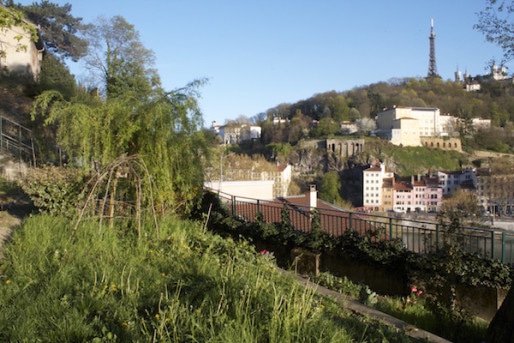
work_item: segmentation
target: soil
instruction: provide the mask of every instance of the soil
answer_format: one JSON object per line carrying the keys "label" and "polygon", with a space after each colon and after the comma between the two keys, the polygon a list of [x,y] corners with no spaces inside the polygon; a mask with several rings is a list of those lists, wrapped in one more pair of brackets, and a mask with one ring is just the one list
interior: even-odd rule
{"label": "soil", "polygon": [[3,258],[3,245],[10,237],[12,233],[21,223],[21,219],[11,214],[6,211],[1,211],[0,214],[0,258]]}

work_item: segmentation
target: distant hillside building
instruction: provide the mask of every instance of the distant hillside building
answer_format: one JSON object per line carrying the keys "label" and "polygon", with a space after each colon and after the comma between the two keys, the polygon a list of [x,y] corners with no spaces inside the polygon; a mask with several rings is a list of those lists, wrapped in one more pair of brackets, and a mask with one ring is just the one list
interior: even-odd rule
{"label": "distant hillside building", "polygon": [[239,144],[247,141],[260,140],[261,134],[261,127],[252,125],[244,124],[238,124],[220,125],[213,121],[211,128],[215,133],[219,135],[223,144]]}
{"label": "distant hillside building", "polygon": [[[11,72],[25,74],[35,78],[40,74],[43,55],[45,50],[43,41],[40,36],[37,42],[32,41],[31,33],[26,30],[21,26],[13,26],[9,28],[2,28],[0,31],[0,68],[7,72]],[[9,10],[0,4],[0,11],[9,11]],[[35,26],[31,22],[25,21],[29,25]]]}
{"label": "distant hillside building", "polygon": [[273,180],[252,180],[248,181],[223,181],[205,182],[204,187],[216,192],[224,193],[224,195],[228,195],[247,198],[246,201],[257,200],[273,200],[274,198],[273,190],[274,182]]}
{"label": "distant hillside building", "polygon": [[444,196],[450,195],[460,188],[473,189],[476,187],[477,179],[474,170],[470,168],[468,168],[458,171],[437,171],[434,173],[439,179],[439,185],[442,187]]}
{"label": "distant hillside building", "polygon": [[383,209],[382,201],[383,185],[384,179],[394,178],[394,174],[391,172],[385,170],[385,165],[382,163],[376,165],[372,165],[368,168],[363,171],[363,206],[371,210],[376,211],[382,211]]}
{"label": "distant hillside building", "polygon": [[476,188],[477,192],[477,199],[480,205],[494,215],[510,215],[514,214],[514,174],[512,170],[505,170],[500,174],[493,174],[489,168],[481,168],[476,170],[476,179],[477,184]]}
{"label": "distant hillside building", "polygon": [[363,171],[363,206],[371,211],[377,211],[384,212],[392,210],[396,212],[412,212],[417,211],[430,212],[434,212],[438,211],[442,204],[443,198],[443,189],[439,182],[439,178],[436,176],[411,177],[411,181],[396,181],[393,173],[385,170],[384,164],[373,165]]}
{"label": "distant hillside building", "polygon": [[376,118],[377,126],[375,133],[379,137],[389,140],[393,145],[414,146],[422,146],[421,137],[433,137],[448,136],[448,132],[447,128],[454,126],[455,117],[449,116],[441,116],[439,108],[404,107],[396,106],[379,113]]}
{"label": "distant hillside building", "polygon": [[352,139],[354,140],[346,139],[326,139],[326,146],[327,152],[330,152],[340,157],[344,158],[357,155],[358,153],[362,153],[364,150],[365,139]]}

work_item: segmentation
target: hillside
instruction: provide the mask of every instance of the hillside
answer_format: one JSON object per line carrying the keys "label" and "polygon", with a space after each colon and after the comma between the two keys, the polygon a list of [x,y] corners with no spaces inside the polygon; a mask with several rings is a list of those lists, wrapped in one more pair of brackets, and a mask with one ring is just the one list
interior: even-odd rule
{"label": "hillside", "polygon": [[8,119],[19,123],[25,126],[29,123],[29,114],[33,99],[24,94],[26,90],[24,86],[17,85],[9,82],[3,79],[0,85],[0,107],[0,115]]}

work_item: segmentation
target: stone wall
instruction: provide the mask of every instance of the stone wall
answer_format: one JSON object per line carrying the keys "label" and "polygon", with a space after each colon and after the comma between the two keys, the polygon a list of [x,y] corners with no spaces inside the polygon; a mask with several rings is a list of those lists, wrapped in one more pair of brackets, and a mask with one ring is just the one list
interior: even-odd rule
{"label": "stone wall", "polygon": [[424,147],[434,149],[448,150],[452,150],[462,152],[462,147],[460,138],[452,138],[432,137],[421,137],[421,143]]}

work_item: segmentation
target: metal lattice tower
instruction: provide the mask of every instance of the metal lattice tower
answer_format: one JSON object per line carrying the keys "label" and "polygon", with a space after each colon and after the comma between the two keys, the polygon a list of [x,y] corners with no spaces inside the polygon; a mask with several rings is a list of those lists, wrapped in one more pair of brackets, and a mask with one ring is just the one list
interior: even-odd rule
{"label": "metal lattice tower", "polygon": [[430,43],[430,47],[429,64],[428,73],[427,77],[430,78],[440,78],[440,77],[437,71],[436,61],[435,50],[435,35],[434,28],[433,19],[431,19],[431,30],[429,39]]}

